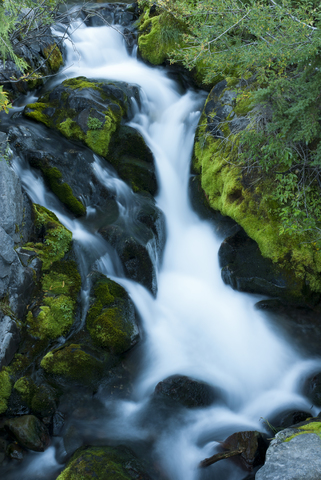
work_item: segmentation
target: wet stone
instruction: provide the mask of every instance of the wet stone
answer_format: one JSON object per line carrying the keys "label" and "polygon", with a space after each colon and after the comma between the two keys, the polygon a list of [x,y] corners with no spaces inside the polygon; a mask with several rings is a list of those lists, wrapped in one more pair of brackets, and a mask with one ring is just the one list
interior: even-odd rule
{"label": "wet stone", "polygon": [[169,377],[161,382],[158,383],[155,389],[155,398],[161,398],[159,399],[169,400],[188,408],[203,407],[211,405],[218,398],[218,392],[212,387],[204,382],[198,381],[185,376],[175,375]]}
{"label": "wet stone", "polygon": [[49,433],[47,427],[36,417],[32,415],[24,415],[24,416],[13,418],[6,421],[6,427],[9,432],[13,435],[21,446],[38,452],[42,452],[49,446],[50,440]]}

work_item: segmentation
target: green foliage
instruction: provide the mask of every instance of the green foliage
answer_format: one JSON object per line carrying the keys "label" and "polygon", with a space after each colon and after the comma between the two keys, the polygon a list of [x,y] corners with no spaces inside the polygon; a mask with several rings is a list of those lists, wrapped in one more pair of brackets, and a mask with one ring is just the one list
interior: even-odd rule
{"label": "green foliage", "polygon": [[7,401],[10,396],[12,387],[11,388],[11,383],[9,374],[6,368],[4,366],[0,372],[0,414],[4,413],[6,411],[7,407]]}
{"label": "green foliage", "polygon": [[88,128],[91,130],[96,130],[100,129],[103,125],[103,122],[102,122],[98,119],[97,118],[89,117],[87,123]]}

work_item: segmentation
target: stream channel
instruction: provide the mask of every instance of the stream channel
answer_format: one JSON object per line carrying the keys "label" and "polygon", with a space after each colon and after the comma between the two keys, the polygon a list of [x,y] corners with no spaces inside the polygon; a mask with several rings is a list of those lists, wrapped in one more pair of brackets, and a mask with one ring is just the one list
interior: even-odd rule
{"label": "stream channel", "polygon": [[[249,475],[227,459],[203,471],[198,468],[199,461],[214,454],[217,444],[236,431],[251,430],[265,431],[264,418],[268,419],[280,412],[288,410],[302,410],[317,414],[318,410],[300,394],[302,379],[319,366],[319,360],[305,358],[272,328],[266,315],[253,307],[262,297],[238,292],[223,284],[217,254],[222,238],[216,233],[214,223],[199,218],[192,208],[189,197],[190,162],[195,131],[205,99],[204,91],[185,90],[168,75],[165,67],[149,67],[137,58],[135,46],[129,53],[123,38],[118,31],[107,26],[89,27],[77,21],[68,29],[76,50],[69,40],[65,41],[66,59],[64,71],[47,84],[51,88],[66,79],[79,76],[128,82],[139,86],[140,102],[132,100],[133,118],[129,124],[141,133],[154,155],[158,182],[157,206],[163,211],[166,225],[162,252],[153,241],[148,246],[154,269],[155,297],[140,284],[125,278],[119,257],[95,229],[96,207],[87,203],[87,216],[80,220],[67,213],[55,196],[46,189],[41,175],[16,157],[14,167],[32,201],[50,209],[73,234],[74,245],[83,280],[82,303],[84,321],[88,304],[87,274],[94,268],[124,286],[133,301],[141,319],[142,341],[128,357],[134,368],[134,384],[130,398],[105,399],[103,390],[98,395],[105,408],[97,420],[82,424],[88,436],[105,444],[127,444],[141,456],[151,457],[158,464],[164,478],[175,480],[218,479],[237,480]],[[186,375],[214,386],[219,399],[209,407],[178,410],[172,413],[155,409],[150,400],[157,383],[174,374]],[[55,479],[63,468],[61,439],[57,438],[45,453],[31,453],[22,466],[6,472],[3,479]],[[115,193],[122,220],[130,230],[139,198],[100,157],[96,156],[93,166],[97,179]],[[24,104],[35,100],[29,97]]]}

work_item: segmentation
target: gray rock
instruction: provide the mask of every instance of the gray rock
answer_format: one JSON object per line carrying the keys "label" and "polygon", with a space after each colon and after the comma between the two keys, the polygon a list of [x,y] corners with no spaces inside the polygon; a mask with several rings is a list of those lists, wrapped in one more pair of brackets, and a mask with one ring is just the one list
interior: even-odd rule
{"label": "gray rock", "polygon": [[[9,236],[13,239],[14,243],[20,245],[27,242],[32,228],[31,213],[31,207],[30,202],[22,190],[20,179],[8,164],[4,157],[0,157],[0,225]],[[0,143],[2,144],[4,140],[0,136]]]}
{"label": "gray rock", "polygon": [[265,465],[256,473],[255,480],[320,480],[321,464],[321,440],[319,436],[313,433],[303,433],[286,442],[285,440],[296,432],[296,430],[289,428],[278,433],[275,438],[271,443],[267,451]]}
{"label": "gray rock", "polygon": [[3,315],[0,310],[0,368],[3,366],[8,365],[12,359],[18,347],[20,338],[19,331],[16,324],[14,320],[7,315]]}

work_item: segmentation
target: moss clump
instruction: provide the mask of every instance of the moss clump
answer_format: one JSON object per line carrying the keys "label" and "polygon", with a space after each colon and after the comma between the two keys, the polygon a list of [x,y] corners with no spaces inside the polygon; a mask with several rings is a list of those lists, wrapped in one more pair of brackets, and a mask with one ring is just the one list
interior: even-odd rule
{"label": "moss clump", "polygon": [[295,433],[284,440],[286,442],[288,442],[299,435],[304,434],[313,433],[317,435],[321,438],[321,422],[312,422],[308,424],[298,427],[299,432]]}
{"label": "moss clump", "polygon": [[52,126],[51,125],[50,117],[44,113],[42,112],[49,106],[45,103],[39,102],[31,104],[28,104],[28,108],[25,114],[29,117],[35,120],[43,123],[48,127]]}
{"label": "moss clump", "polygon": [[[209,203],[212,208],[235,220],[258,245],[263,256],[270,259],[284,270],[288,280],[287,291],[288,296],[301,301],[305,294],[306,286],[313,292],[321,292],[321,254],[315,246],[299,235],[279,235],[280,225],[278,213],[278,206],[270,194],[274,191],[273,178],[267,176],[254,185],[248,185],[237,160],[238,135],[229,136],[231,142],[227,144],[219,139],[214,138],[206,133],[206,119],[204,113],[200,120],[200,126],[194,148],[193,166],[195,171],[201,174],[201,184]],[[245,98],[238,104],[243,113],[249,108],[250,98]]]}
{"label": "moss clump", "polygon": [[72,188],[66,183],[62,181],[62,175],[60,171],[54,167],[49,168],[42,168],[42,170],[46,179],[49,183],[51,189],[57,196],[67,207],[71,211],[77,216],[85,215],[86,211],[86,207],[73,195]]}
{"label": "moss clump", "polygon": [[174,25],[172,23],[173,21],[168,14],[163,13],[157,16],[151,17],[149,15],[149,11],[147,10],[141,19],[141,24],[139,28],[139,34],[138,45],[141,56],[152,64],[155,65],[160,65],[167,59],[170,52],[177,48],[177,43],[181,41],[183,32],[178,23]]}
{"label": "moss clump", "polygon": [[42,339],[55,339],[67,333],[73,323],[76,309],[77,297],[81,287],[81,279],[74,261],[63,261],[54,263],[49,273],[44,274],[42,281],[42,287],[44,296],[41,302],[40,310],[35,317],[30,311],[27,316],[27,324],[32,335]]}
{"label": "moss clump", "polygon": [[129,300],[125,291],[121,286],[111,280],[106,278],[97,282],[94,290],[95,300],[88,312],[86,323],[90,334],[96,344],[106,348],[113,353],[118,354],[122,353],[130,348],[131,344],[131,337],[133,333],[133,326],[130,319],[126,318],[130,315],[127,303]]}
{"label": "moss clump", "polygon": [[48,270],[53,263],[62,259],[71,247],[72,234],[59,221],[55,214],[46,208],[36,204],[34,204],[35,224],[36,229],[41,232],[44,238],[44,243],[27,243],[25,247],[36,252],[39,257],[42,261],[42,266],[43,270]]}
{"label": "moss clump", "polygon": [[43,52],[45,57],[48,61],[50,68],[53,73],[56,73],[63,64],[63,60],[62,55],[56,43],[52,45],[47,46],[49,47],[44,48]]}
{"label": "moss clump", "polygon": [[150,478],[144,471],[141,464],[128,448],[120,447],[116,448],[110,447],[90,447],[85,449],[80,449],[73,455],[66,468],[59,476],[57,480],[88,480],[94,478],[97,480],[132,480],[140,478],[147,480]]}
{"label": "moss clump", "polygon": [[20,378],[16,381],[14,385],[14,389],[20,394],[22,399],[29,405],[35,392],[36,388],[36,387],[33,381],[28,377],[25,376]]}
{"label": "moss clump", "polygon": [[7,409],[7,401],[11,394],[12,387],[11,384],[9,372],[7,371],[6,367],[2,367],[4,368],[0,371],[0,414],[4,413]]}
{"label": "moss clump", "polygon": [[41,360],[41,367],[49,374],[63,376],[75,380],[83,381],[81,383],[90,383],[94,377],[101,374],[103,369],[103,363],[95,358],[94,356],[84,351],[81,345],[73,344],[50,352]]}
{"label": "moss clump", "polygon": [[110,141],[113,134],[116,130],[118,126],[118,120],[112,112],[108,112],[105,116],[105,122],[102,128],[98,129],[89,129],[85,137],[85,143],[96,153],[102,156],[107,156],[109,148]]}

